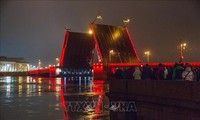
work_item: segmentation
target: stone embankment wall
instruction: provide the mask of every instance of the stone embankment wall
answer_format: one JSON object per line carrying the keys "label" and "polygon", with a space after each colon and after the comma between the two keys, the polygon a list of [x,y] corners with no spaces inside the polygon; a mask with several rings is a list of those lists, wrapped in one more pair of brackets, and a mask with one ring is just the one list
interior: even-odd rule
{"label": "stone embankment wall", "polygon": [[[137,119],[138,120],[199,120],[200,118],[200,82],[181,81],[165,80],[134,80],[110,79],[109,82],[109,91],[110,89],[109,95],[110,101],[133,101],[136,103],[137,113],[136,111]],[[126,115],[125,113],[119,112],[121,113],[114,112],[112,111],[113,116],[117,116],[122,118],[123,120]]]}

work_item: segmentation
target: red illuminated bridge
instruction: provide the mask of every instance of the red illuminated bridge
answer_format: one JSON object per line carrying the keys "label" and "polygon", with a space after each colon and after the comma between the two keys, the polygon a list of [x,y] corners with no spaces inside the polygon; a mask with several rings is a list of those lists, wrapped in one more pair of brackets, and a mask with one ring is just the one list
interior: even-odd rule
{"label": "red illuminated bridge", "polygon": [[[104,70],[112,69],[116,67],[120,67],[139,66],[146,64],[146,63],[140,63],[136,49],[131,36],[126,26],[116,26],[97,24],[89,24],[92,31],[92,34],[85,33],[81,33],[66,31],[60,58],[60,67],[59,67],[62,71],[62,76],[77,75],[92,75],[92,69],[94,74],[94,75],[99,74],[104,74]],[[51,77],[56,76],[56,71],[57,71],[55,67],[45,69],[41,69],[27,72],[30,75],[46,75]],[[99,64],[94,64],[94,60],[95,52],[97,53],[98,59]],[[200,62],[191,62],[190,64],[193,66],[200,66]],[[153,67],[158,65],[158,63],[147,63]],[[163,63],[167,66],[173,66],[175,63]]]}

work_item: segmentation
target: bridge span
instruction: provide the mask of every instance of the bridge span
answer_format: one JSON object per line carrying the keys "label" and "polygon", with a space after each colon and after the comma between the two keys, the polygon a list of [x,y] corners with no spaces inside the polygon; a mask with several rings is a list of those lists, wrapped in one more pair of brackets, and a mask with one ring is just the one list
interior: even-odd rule
{"label": "bridge span", "polygon": [[[153,62],[155,63],[111,63],[106,65],[105,67],[103,63],[94,63],[92,69],[93,73],[88,76],[92,76],[96,79],[105,79],[111,74],[109,73],[113,73],[117,67],[125,68],[135,66],[146,66],[144,65],[148,64],[152,67],[157,67],[159,63]],[[33,70],[26,71],[28,72],[24,75],[35,76],[39,76],[54,77],[58,77],[58,76],[62,77],[59,73],[61,69],[61,68],[51,66],[53,67],[47,68],[45,68]],[[189,63],[192,67],[200,67],[200,62],[183,62],[183,64]],[[175,63],[173,62],[166,62],[161,64],[170,67],[174,66]]]}
{"label": "bridge span", "polygon": [[[90,27],[92,31],[92,34],[85,33],[81,33],[66,31],[65,35],[61,54],[60,59],[60,65],[58,68],[60,68],[62,72],[61,71],[62,76],[66,76],[74,74],[75,75],[84,75],[82,74],[89,75],[98,76],[97,79],[101,79],[106,77],[104,77],[111,69],[115,69],[117,67],[143,66],[147,63],[141,63],[138,57],[137,51],[135,46],[133,42],[134,42],[129,32],[128,31],[127,27],[123,26],[117,26],[97,24],[92,24],[91,22]],[[45,76],[56,77],[57,68],[50,67],[51,68],[47,68],[41,69],[28,71],[28,75],[34,75]],[[99,63],[94,63],[94,55],[96,49]],[[200,66],[200,62],[188,62],[193,66]],[[172,62],[161,63],[167,66],[172,66],[175,64]],[[150,66],[155,67],[160,63],[148,63]]]}
{"label": "bridge span", "polygon": [[56,74],[56,70],[57,68],[53,66],[54,67],[44,68],[40,69],[32,70],[27,71],[27,75],[32,76],[37,76],[50,77],[55,77],[59,74]]}

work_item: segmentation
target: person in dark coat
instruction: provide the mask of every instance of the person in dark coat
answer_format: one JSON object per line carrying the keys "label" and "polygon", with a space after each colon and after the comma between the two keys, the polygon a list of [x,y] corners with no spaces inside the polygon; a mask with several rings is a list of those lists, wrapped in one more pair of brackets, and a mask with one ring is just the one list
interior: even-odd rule
{"label": "person in dark coat", "polygon": [[152,74],[152,70],[150,66],[147,64],[143,67],[142,74],[142,79],[147,80],[147,79],[151,79]]}
{"label": "person in dark coat", "polygon": [[156,80],[157,74],[157,72],[158,68],[156,67],[154,68],[152,68],[152,74],[151,78],[152,80]]}
{"label": "person in dark coat", "polygon": [[174,66],[172,77],[172,80],[182,80],[182,73],[184,70],[183,64],[177,64],[177,62]]}
{"label": "person in dark coat", "polygon": [[123,72],[121,68],[116,68],[116,70],[115,77],[119,79],[122,79],[122,72]]}
{"label": "person in dark coat", "polygon": [[156,79],[159,80],[164,80],[164,70],[165,70],[163,65],[160,63],[158,66],[157,72],[156,75]]}
{"label": "person in dark coat", "polygon": [[172,80],[173,68],[171,67],[166,68],[168,69],[168,74],[166,79],[168,80]]}
{"label": "person in dark coat", "polygon": [[134,71],[134,67],[129,67],[127,71],[127,79],[132,79],[134,77],[132,75]]}
{"label": "person in dark coat", "polygon": [[124,69],[122,73],[122,78],[125,79],[127,78],[127,71],[129,70],[125,69]]}

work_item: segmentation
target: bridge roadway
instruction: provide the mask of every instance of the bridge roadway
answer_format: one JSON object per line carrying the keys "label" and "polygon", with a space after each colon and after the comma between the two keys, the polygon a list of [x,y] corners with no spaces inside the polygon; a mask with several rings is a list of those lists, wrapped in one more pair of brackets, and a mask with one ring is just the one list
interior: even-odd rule
{"label": "bridge roadway", "polygon": [[133,116],[135,115],[137,116],[137,120],[200,120],[200,82],[183,81],[161,80],[143,80],[121,79],[109,78],[109,91],[110,91],[108,95],[110,100],[110,102],[119,101],[134,101],[136,104],[137,111],[135,113],[127,114],[124,112],[111,111],[110,114],[114,117],[110,119],[112,119],[119,120],[124,119],[129,117],[134,118]]}
{"label": "bridge roadway", "polygon": [[49,68],[44,68],[40,69],[32,70],[27,71],[27,75],[32,76],[39,76],[52,77],[56,77],[56,67],[51,67]]}
{"label": "bridge roadway", "polygon": [[[117,67],[123,67],[121,68],[125,67],[126,69],[126,67],[135,66],[145,66],[143,65],[148,64],[152,67],[154,67],[158,66],[159,63],[110,63],[106,65],[108,66],[105,66],[101,63],[94,63],[93,66],[93,76],[97,79],[103,79],[107,77],[105,75],[107,74]],[[43,76],[52,77],[56,77],[56,67],[51,67],[49,68],[44,68],[42,69],[30,70],[26,72],[28,73],[24,75],[35,76]],[[194,67],[200,67],[200,62],[189,62],[190,65]],[[166,66],[173,66],[174,64],[174,62],[167,62],[165,63],[161,63],[164,64]],[[186,62],[183,62],[183,64],[186,64]]]}

